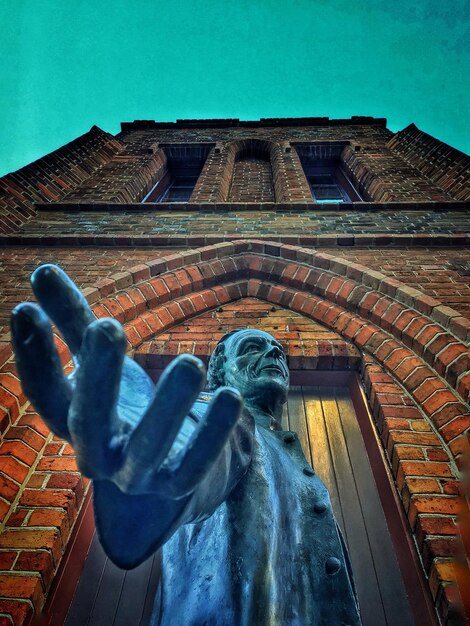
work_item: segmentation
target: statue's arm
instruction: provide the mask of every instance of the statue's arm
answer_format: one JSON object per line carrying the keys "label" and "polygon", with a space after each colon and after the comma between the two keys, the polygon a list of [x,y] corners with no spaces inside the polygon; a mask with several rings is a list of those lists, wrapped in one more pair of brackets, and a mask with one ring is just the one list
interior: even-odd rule
{"label": "statue's arm", "polygon": [[[177,357],[163,373],[156,387],[144,371],[126,355],[126,337],[120,324],[110,319],[96,320],[84,297],[63,271],[54,266],[42,266],[32,275],[32,286],[39,304],[23,303],[12,312],[12,334],[17,366],[24,390],[36,409],[55,433],[71,442],[76,453],[79,469],[95,483],[95,510],[101,538],[112,559],[126,568],[136,565],[167,540],[180,525],[211,514],[244,472],[250,457],[250,437],[246,426],[237,423],[243,404],[236,390],[220,389],[215,393],[197,424],[187,418],[204,384],[205,372],[200,360],[187,355]],[[65,376],[53,339],[49,319],[55,323],[74,357],[75,371],[69,378]],[[193,431],[180,442],[181,436],[190,426]]]}

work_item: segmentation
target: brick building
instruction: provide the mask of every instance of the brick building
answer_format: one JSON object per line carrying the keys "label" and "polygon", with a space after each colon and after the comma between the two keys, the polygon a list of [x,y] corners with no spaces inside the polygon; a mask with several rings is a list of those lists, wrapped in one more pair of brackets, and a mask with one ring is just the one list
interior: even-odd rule
{"label": "brick building", "polygon": [[[323,118],[242,120],[188,120],[171,123],[140,121],[122,124],[122,131],[114,137],[97,127],[47,156],[0,179],[0,237],[3,258],[0,277],[1,373],[0,398],[0,624],[27,624],[42,611],[46,623],[58,623],[71,600],[92,534],[89,485],[77,471],[70,445],[52,436],[27,402],[16,377],[8,326],[9,310],[19,301],[32,298],[27,277],[38,264],[51,261],[62,266],[84,291],[97,316],[113,316],[125,325],[130,353],[155,377],[176,354],[190,351],[206,361],[219,337],[232,328],[249,325],[270,331],[286,346],[295,389],[285,426],[297,431],[316,467],[321,465],[308,399],[315,405],[326,387],[347,388],[357,430],[377,485],[381,512],[387,520],[391,541],[415,624],[459,624],[459,596],[453,564],[460,542],[456,517],[462,506],[458,473],[465,460],[469,415],[470,264],[469,157],[419,130],[413,123],[394,135],[381,118],[355,117],[343,120]],[[344,510],[347,496],[340,493],[342,467],[335,467],[335,444],[346,452],[355,474],[354,456],[361,456],[343,424],[340,441],[326,418],[329,404],[324,400],[325,445],[332,457],[324,479]],[[381,565],[375,562],[378,592],[385,607],[387,582],[380,578]],[[65,366],[70,369],[70,356],[62,340],[56,339]]]}

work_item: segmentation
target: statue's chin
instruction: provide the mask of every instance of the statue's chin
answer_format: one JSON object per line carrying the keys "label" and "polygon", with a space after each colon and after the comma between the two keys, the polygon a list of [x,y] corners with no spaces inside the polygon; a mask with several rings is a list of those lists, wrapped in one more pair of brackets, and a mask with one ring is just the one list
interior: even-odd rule
{"label": "statue's chin", "polygon": [[258,376],[251,379],[249,384],[245,390],[244,396],[247,401],[252,400],[257,404],[267,406],[274,404],[273,409],[281,403],[282,404],[287,401],[288,384],[283,376],[280,373],[278,376],[271,373],[267,376],[262,373]]}

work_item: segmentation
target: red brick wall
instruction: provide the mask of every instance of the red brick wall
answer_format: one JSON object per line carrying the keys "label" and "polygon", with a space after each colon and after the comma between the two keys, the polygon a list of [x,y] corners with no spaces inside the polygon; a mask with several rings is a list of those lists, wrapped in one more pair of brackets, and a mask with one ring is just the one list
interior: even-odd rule
{"label": "red brick wall", "polygon": [[451,199],[446,193],[421,175],[401,158],[383,146],[378,147],[366,146],[357,151],[356,147],[348,146],[344,151],[342,157],[346,170],[362,197],[366,200],[381,202],[420,200],[443,201]]}
{"label": "red brick wall", "polygon": [[413,123],[403,130],[397,133],[388,143],[389,148],[398,154],[427,178],[435,183],[454,199],[461,200],[470,200],[470,187],[468,183],[470,171],[470,157],[420,130]]}
{"label": "red brick wall", "polygon": [[[254,310],[259,324],[273,324],[272,306],[280,313],[284,325],[296,320],[295,336],[286,338],[291,368],[314,368],[316,356],[308,353],[309,348],[328,344],[330,353],[316,360],[316,364],[334,366],[335,358],[343,358],[343,366],[357,367],[359,350],[363,355],[363,375],[377,427],[387,450],[411,528],[421,552],[435,602],[442,613],[455,601],[451,562],[457,541],[455,518],[459,504],[454,462],[461,463],[470,417],[463,399],[469,395],[468,352],[469,321],[452,313],[435,300],[359,264],[329,255],[286,245],[244,242],[221,244],[144,263],[87,292],[97,315],[112,315],[124,323],[132,350],[145,354],[151,338],[168,332],[169,347],[180,341],[178,325],[184,324],[195,330],[192,352],[206,355],[212,347],[198,336],[199,320],[185,321],[203,313],[202,323],[222,321],[224,313],[232,320],[224,326],[238,325],[231,317],[234,312]],[[44,428],[27,407],[8,359],[3,371],[4,390],[15,400],[4,420],[5,435],[2,453],[4,485],[2,493],[4,529],[0,551],[6,554],[5,573],[0,579],[0,589],[5,596],[21,603],[23,598],[39,608],[43,601],[50,568],[55,565],[82,496],[83,485],[69,460],[70,447],[46,438]],[[24,553],[38,551],[45,554],[36,572],[23,568],[18,585],[15,564]],[[59,509],[54,520],[43,517],[40,527],[36,515],[47,515],[52,508]],[[237,306],[227,304],[249,297]],[[348,352],[334,354],[334,344],[341,350]],[[312,345],[309,329],[318,341]],[[47,453],[55,457],[51,463]]]}
{"label": "red brick wall", "polygon": [[412,244],[420,245],[467,246],[469,241],[467,235],[470,231],[470,212],[462,205],[437,205],[431,207],[414,203],[396,203],[388,208],[375,204],[358,210],[345,207],[328,206],[318,209],[306,204],[275,208],[269,204],[246,205],[236,204],[209,206],[167,205],[152,209],[143,209],[141,204],[107,205],[99,212],[96,205],[75,205],[75,209],[61,210],[63,205],[55,205],[55,210],[42,210],[14,234],[0,238],[3,244],[50,245],[104,245],[197,246],[245,237],[259,237],[296,244],[317,246],[340,245],[348,246],[355,245],[406,246]]}
{"label": "red brick wall", "polygon": [[252,201],[261,202],[274,202],[274,193],[271,166],[270,160],[255,158],[244,158],[237,161],[234,166],[231,185],[228,200],[232,202],[248,202]]}
{"label": "red brick wall", "polygon": [[[210,141],[218,144],[210,154],[191,202],[219,202],[227,200],[232,174],[231,162],[240,145],[255,142],[269,144],[277,202],[306,202],[310,200],[304,176],[294,148],[286,153],[289,142],[344,142],[350,145],[342,152],[345,166],[365,199],[378,202],[441,201],[466,198],[463,188],[468,163],[460,153],[444,146],[415,129],[411,141],[409,128],[392,138],[381,122],[361,124],[322,123],[317,126],[264,128],[252,127],[184,129],[184,141]],[[4,192],[0,212],[1,232],[10,233],[35,213],[34,202],[57,202],[66,196],[67,202],[112,202],[119,203],[140,201],[165,170],[165,160],[163,151],[154,147],[162,142],[181,141],[181,129],[150,127],[143,130],[128,127],[117,139],[95,127],[88,133],[38,161],[0,180],[0,187]],[[423,143],[432,148],[419,155]],[[435,162],[426,169],[425,163],[435,158]],[[249,202],[258,201],[255,193]]]}
{"label": "red brick wall", "polygon": [[33,299],[29,279],[32,271],[41,264],[48,263],[54,263],[59,265],[70,275],[80,288],[90,287],[96,284],[100,285],[105,283],[108,278],[123,271],[136,264],[169,254],[169,250],[164,248],[160,251],[152,250],[145,248],[93,248],[92,256],[89,249],[80,247],[59,248],[55,247],[13,247],[3,250],[2,259],[3,263],[0,272],[0,336],[8,330],[9,319],[12,308],[22,301]]}
{"label": "red brick wall", "polygon": [[386,249],[377,247],[366,249],[342,248],[325,248],[327,252],[378,270],[386,275],[397,279],[405,284],[441,301],[465,317],[470,318],[470,248],[424,248]]}
{"label": "red brick wall", "polygon": [[[312,197],[296,150],[291,147],[289,142],[279,141],[275,143],[250,140],[246,139],[230,143],[218,141],[216,146],[209,155],[203,170],[190,200],[191,204],[231,202],[247,202],[251,204],[258,202],[265,202],[312,203]],[[254,143],[258,153],[261,152],[270,163],[273,182],[268,186],[270,197],[266,198],[251,185],[252,196],[245,197],[241,200],[230,197],[236,158],[238,154],[249,151],[254,153]],[[271,191],[274,184],[274,193]]]}
{"label": "red brick wall", "polygon": [[222,202],[226,200],[230,188],[233,166],[233,160],[232,155],[228,150],[224,150],[221,155],[221,145],[218,143],[209,153],[198,180],[190,199],[191,203],[213,203]]}
{"label": "red brick wall", "polygon": [[66,195],[64,201],[70,203],[79,203],[92,201],[105,202],[114,202],[119,203],[140,201],[153,186],[165,173],[167,161],[165,153],[160,148],[155,151],[126,149],[116,155],[94,175]]}
{"label": "red brick wall", "polygon": [[7,233],[14,232],[18,226],[35,214],[34,203],[56,201],[61,199],[72,189],[91,176],[124,148],[123,143],[94,125],[90,131],[48,155],[17,171],[0,178],[0,232]]}

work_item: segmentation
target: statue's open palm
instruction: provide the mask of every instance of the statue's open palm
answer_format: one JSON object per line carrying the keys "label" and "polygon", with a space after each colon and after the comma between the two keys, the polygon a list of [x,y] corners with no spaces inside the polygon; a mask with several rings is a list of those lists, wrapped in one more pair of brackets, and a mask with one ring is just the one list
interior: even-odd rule
{"label": "statue's open palm", "polygon": [[[169,498],[179,498],[191,492],[206,475],[221,451],[240,413],[241,400],[237,392],[224,388],[216,393],[202,422],[194,425],[194,432],[182,446],[173,445],[183,423],[204,384],[205,374],[203,365],[197,358],[187,355],[178,357],[163,373],[156,388],[142,368],[125,355],[127,341],[121,325],[113,319],[96,320],[84,296],[61,269],[52,265],[43,265],[34,272],[31,281],[39,305],[23,302],[12,312],[12,332],[18,370],[24,390],[36,409],[55,433],[71,442],[75,450],[80,471],[91,478],[111,480],[126,494],[158,493]],[[74,357],[75,369],[71,376],[65,377],[54,342],[48,317],[55,323]]]}

